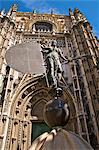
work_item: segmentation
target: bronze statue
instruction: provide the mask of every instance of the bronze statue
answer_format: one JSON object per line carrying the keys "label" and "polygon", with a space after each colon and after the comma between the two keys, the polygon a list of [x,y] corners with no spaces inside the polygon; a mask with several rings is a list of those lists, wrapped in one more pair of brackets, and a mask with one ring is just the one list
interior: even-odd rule
{"label": "bronze statue", "polygon": [[64,57],[64,56],[59,48],[57,48],[57,44],[56,41],[52,41],[51,45],[50,46],[48,42],[44,43],[45,42],[42,42],[41,45],[43,55],[47,68],[47,72],[48,78],[50,85],[52,85],[56,88],[57,88],[57,84],[59,80],[60,81],[62,77],[62,68],[61,64],[60,59],[61,58],[66,61],[68,61],[68,59]]}

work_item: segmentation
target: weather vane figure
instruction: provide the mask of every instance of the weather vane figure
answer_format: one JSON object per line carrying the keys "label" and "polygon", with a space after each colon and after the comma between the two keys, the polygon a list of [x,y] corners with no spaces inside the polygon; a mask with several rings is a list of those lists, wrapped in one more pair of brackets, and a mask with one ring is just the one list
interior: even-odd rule
{"label": "weather vane figure", "polygon": [[54,86],[56,89],[58,86],[58,82],[61,80],[62,76],[62,68],[61,64],[60,59],[61,58],[66,61],[68,61],[67,57],[64,57],[64,56],[61,51],[57,46],[57,42],[53,40],[51,43],[51,44],[47,42],[41,42],[41,46],[44,59],[45,62],[47,67],[47,74],[48,80],[50,85]]}

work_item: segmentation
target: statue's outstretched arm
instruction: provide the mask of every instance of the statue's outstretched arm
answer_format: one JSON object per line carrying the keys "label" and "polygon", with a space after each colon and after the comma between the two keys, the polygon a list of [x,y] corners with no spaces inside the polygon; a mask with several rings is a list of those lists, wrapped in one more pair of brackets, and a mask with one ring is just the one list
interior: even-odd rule
{"label": "statue's outstretched arm", "polygon": [[68,61],[68,57],[66,57],[63,55],[61,50],[59,48],[58,50],[59,54],[62,59],[66,61]]}

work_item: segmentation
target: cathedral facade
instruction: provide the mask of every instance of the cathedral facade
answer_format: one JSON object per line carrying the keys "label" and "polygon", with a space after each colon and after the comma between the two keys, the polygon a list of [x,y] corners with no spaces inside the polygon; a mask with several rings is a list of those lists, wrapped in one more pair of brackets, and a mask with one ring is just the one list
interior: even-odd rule
{"label": "cathedral facade", "polygon": [[8,14],[1,10],[0,17],[0,150],[27,150],[31,146],[31,142],[38,136],[42,133],[51,129],[45,124],[43,117],[43,109],[45,104],[53,97],[50,93],[46,85],[46,81],[42,77],[41,75],[36,76],[31,74],[23,74],[9,67],[6,62],[5,58],[5,54],[8,49],[12,46],[19,43],[33,41],[40,42],[44,38],[50,42],[53,40],[57,41],[58,47],[62,50],[63,54],[71,60],[68,64],[62,63],[63,72],[63,76],[68,88],[72,95],[72,99],[69,98],[69,93],[64,92],[64,97],[70,106],[70,119],[68,124],[65,128],[76,133],[81,137],[83,137],[86,141],[92,145],[94,149],[98,149],[99,143],[99,52],[98,41],[96,37],[94,36],[91,25],[84,15],[76,8],[73,13],[69,8],[69,15],[57,15],[52,12],[49,14],[41,14],[34,12],[18,12],[16,7],[18,6],[14,5],[9,9]]}

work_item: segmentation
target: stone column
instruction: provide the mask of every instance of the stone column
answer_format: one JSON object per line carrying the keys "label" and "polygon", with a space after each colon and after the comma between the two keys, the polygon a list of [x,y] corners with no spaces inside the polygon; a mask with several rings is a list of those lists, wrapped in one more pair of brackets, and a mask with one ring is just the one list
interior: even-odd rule
{"label": "stone column", "polygon": [[[79,61],[80,63],[80,67],[82,74],[85,87],[86,91],[87,98],[88,102],[91,115],[93,122],[94,127],[97,138],[98,142],[99,140],[98,129],[95,117],[95,114],[92,102],[92,99],[90,94],[89,87],[85,72],[84,64],[85,63],[81,61],[81,58]],[[81,40],[76,34],[77,33],[76,30],[78,30],[74,28],[73,31],[75,34],[75,38],[78,45],[78,51],[77,49],[78,55],[80,55],[80,51],[84,51],[84,50],[83,46],[82,49],[80,48]],[[83,39],[86,40],[86,37]],[[88,50],[88,49],[89,48],[85,49]]]}
{"label": "stone column", "polygon": [[[81,130],[81,126],[79,118],[79,111],[77,105],[77,103],[76,100],[74,104],[75,106],[77,116],[77,120],[78,130],[79,135],[82,136],[82,135],[81,132],[82,134]],[[68,52],[69,55],[68,45],[67,41],[67,37],[65,36],[66,49]],[[72,63],[70,63],[70,66],[72,66]],[[74,98],[74,100],[75,100],[75,99]]]}

